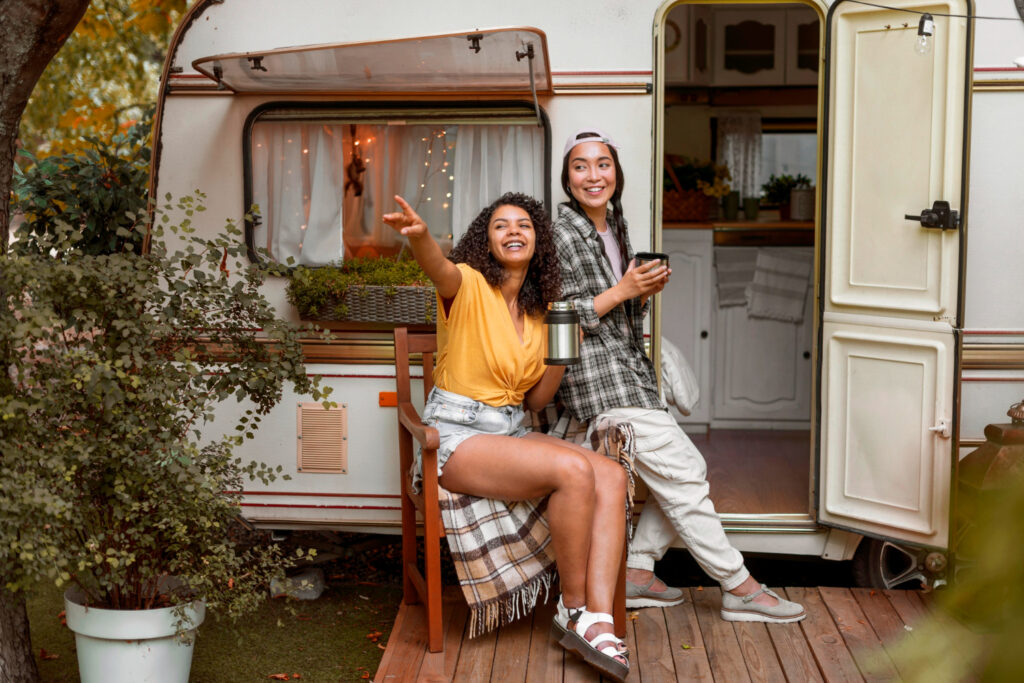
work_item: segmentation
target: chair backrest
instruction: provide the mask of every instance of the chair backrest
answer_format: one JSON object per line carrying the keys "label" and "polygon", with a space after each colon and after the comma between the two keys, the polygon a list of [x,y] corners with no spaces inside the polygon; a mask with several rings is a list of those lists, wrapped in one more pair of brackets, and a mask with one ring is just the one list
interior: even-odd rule
{"label": "chair backrest", "polygon": [[394,331],[397,399],[399,403],[411,402],[410,373],[410,355],[419,354],[422,360],[423,374],[423,389],[425,401],[433,386],[434,355],[437,349],[436,332],[411,332],[405,327],[396,327]]}

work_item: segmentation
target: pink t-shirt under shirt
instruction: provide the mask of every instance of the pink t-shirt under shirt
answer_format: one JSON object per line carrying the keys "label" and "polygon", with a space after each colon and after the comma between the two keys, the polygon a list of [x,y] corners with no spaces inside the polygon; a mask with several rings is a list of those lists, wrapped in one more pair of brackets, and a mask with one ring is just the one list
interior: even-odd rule
{"label": "pink t-shirt under shirt", "polygon": [[603,232],[597,231],[597,233],[603,242],[604,248],[617,282],[622,279],[623,274],[621,253],[613,231],[609,228]]}

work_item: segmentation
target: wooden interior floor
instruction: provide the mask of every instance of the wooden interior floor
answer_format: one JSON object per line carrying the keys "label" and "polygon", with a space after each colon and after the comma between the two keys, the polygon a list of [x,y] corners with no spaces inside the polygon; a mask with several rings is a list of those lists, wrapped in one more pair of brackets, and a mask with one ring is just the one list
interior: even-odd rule
{"label": "wooden interior floor", "polygon": [[691,435],[691,440],[704,456],[708,466],[711,499],[719,513],[760,514],[773,513],[807,513],[809,509],[810,455],[810,432],[805,430],[782,431],[768,430],[711,430],[706,434]]}
{"label": "wooden interior floor", "polygon": [[[982,648],[981,638],[934,608],[930,596],[914,591],[885,591],[824,587],[776,589],[805,606],[809,616],[798,624],[776,625],[725,622],[719,618],[720,590],[711,588],[687,589],[687,600],[679,606],[663,609],[651,608],[630,612],[627,640],[633,658],[628,683],[699,680],[742,683],[748,681],[894,681],[914,678],[907,664],[893,655],[901,641],[914,638],[913,627],[930,614],[952,632],[950,639],[963,661],[975,661]],[[545,605],[515,624],[472,640],[464,637],[468,611],[457,589],[450,587],[445,592],[445,652],[432,654],[427,652],[424,614],[421,605],[401,606],[374,681],[485,681],[560,682],[600,680],[594,671],[556,645],[549,634],[554,605]],[[978,668],[958,680],[981,680]]]}

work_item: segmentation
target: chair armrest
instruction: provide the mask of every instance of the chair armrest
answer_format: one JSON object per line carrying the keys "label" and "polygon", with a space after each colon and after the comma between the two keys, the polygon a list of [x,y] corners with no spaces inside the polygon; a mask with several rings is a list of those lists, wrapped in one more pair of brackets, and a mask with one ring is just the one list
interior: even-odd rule
{"label": "chair armrest", "polygon": [[417,442],[426,449],[437,449],[439,446],[439,434],[436,428],[426,426],[422,422],[416,410],[410,402],[403,402],[398,405],[398,415],[400,423],[406,428]]}

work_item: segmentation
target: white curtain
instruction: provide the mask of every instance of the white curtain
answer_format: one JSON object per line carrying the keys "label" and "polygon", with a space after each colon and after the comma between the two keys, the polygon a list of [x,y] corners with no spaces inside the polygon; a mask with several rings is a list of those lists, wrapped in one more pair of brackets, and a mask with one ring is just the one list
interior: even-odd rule
{"label": "white curtain", "polygon": [[292,257],[294,264],[321,265],[343,258],[341,196],[342,161],[341,134],[327,126],[276,123],[268,125],[256,125],[253,129],[253,202],[258,205],[261,221],[254,232],[256,246],[265,248],[282,264]]}
{"label": "white curtain", "polygon": [[381,214],[398,209],[393,197],[400,194],[419,213],[446,251],[460,237],[481,209],[506,191],[520,191],[542,199],[544,192],[544,130],[530,125],[389,125],[320,124],[271,121],[256,124],[253,129],[253,200],[259,207],[262,223],[255,228],[256,245],[268,249],[276,260],[285,264],[290,256],[295,264],[322,265],[357,256],[387,256],[399,253],[406,241],[381,220]]}
{"label": "white curtain", "polygon": [[460,126],[455,151],[455,201],[452,225],[453,238],[456,243],[479,212],[505,192],[522,192],[544,202],[544,144],[543,129],[537,126],[521,125],[517,126]]}
{"label": "white curtain", "polygon": [[761,118],[759,112],[734,112],[718,115],[717,135],[718,164],[727,166],[731,174],[731,188],[739,192],[743,198],[752,198],[760,196],[759,178],[761,165]]}

